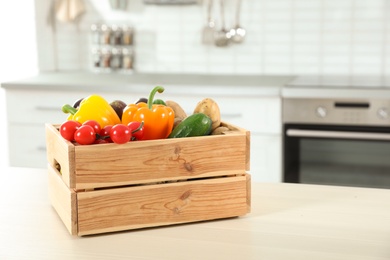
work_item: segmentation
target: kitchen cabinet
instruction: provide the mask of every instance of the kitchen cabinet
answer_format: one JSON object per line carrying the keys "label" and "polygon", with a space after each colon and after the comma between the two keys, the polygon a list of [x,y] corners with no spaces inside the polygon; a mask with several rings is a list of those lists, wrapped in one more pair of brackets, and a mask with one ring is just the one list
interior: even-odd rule
{"label": "kitchen cabinet", "polygon": [[[71,104],[81,97],[89,96],[92,93],[85,91],[57,91],[37,90],[32,88],[28,90],[22,90],[6,89],[6,95],[7,109],[9,144],[9,158],[11,166],[32,167],[45,168],[47,163],[46,156],[45,123],[59,124],[66,120],[67,115],[63,113],[61,109],[62,105],[67,103]],[[136,95],[114,95],[103,92],[99,92],[108,100],[120,99],[127,100],[136,100]],[[23,116],[19,113],[23,110]]]}
{"label": "kitchen cabinet", "polygon": [[[60,124],[68,117],[61,110],[62,105],[66,103],[72,103],[81,97],[87,96],[93,93],[102,95],[108,102],[118,99],[131,103],[148,93],[155,84],[144,84],[149,87],[131,86],[126,88],[114,82],[112,88],[101,87],[95,78],[96,84],[92,92],[90,87],[79,83],[73,78],[69,78],[75,82],[63,82],[59,79],[54,79],[49,82],[44,80],[34,80],[15,83],[9,83],[2,86],[6,89],[7,110],[9,141],[9,158],[11,166],[33,167],[46,168],[46,148],[44,123]],[[279,94],[279,84],[262,89],[257,86],[242,87],[239,92],[236,88],[227,88],[219,84],[208,86],[201,84],[197,87],[193,82],[191,87],[180,84],[167,82],[165,93],[157,94],[156,98],[170,99],[178,102],[188,114],[192,113],[198,101],[206,97],[212,97],[220,106],[222,120],[247,129],[251,132],[251,172],[253,180],[268,182],[279,182],[281,178],[281,101]]]}
{"label": "kitchen cabinet", "polygon": [[282,150],[282,139],[280,135],[269,135],[253,133],[251,135],[251,173],[253,181],[268,182],[282,182],[282,156],[281,158]]}

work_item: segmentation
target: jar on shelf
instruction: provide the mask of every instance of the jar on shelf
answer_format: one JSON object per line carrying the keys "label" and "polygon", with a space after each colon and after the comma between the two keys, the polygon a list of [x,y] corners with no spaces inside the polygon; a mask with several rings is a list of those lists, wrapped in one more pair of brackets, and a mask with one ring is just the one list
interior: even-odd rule
{"label": "jar on shelf", "polygon": [[100,48],[93,48],[92,51],[92,58],[93,68],[97,69],[101,67],[102,56]]}
{"label": "jar on shelf", "polygon": [[102,24],[101,27],[101,32],[100,43],[105,45],[109,45],[111,41],[111,30],[110,26],[106,25],[107,24]]}
{"label": "jar on shelf", "polygon": [[125,45],[133,45],[134,39],[134,29],[131,27],[127,25],[124,25],[122,28],[122,44]]}
{"label": "jar on shelf", "polygon": [[122,69],[127,70],[131,70],[133,69],[134,61],[134,54],[132,49],[127,48],[123,48],[122,51]]}
{"label": "jar on shelf", "polygon": [[91,28],[91,33],[92,43],[95,44],[99,44],[100,42],[100,26],[97,24],[92,24],[90,30]]}
{"label": "jar on shelf", "polygon": [[101,58],[100,67],[106,69],[110,69],[111,67],[111,50],[108,48],[102,48],[101,53]]}
{"label": "jar on shelf", "polygon": [[111,53],[111,59],[110,64],[111,68],[117,70],[115,69],[120,69],[122,65],[122,52],[120,48],[112,48]]}
{"label": "jar on shelf", "polygon": [[112,25],[111,28],[111,44],[114,45],[121,45],[122,39],[122,28],[116,25]]}

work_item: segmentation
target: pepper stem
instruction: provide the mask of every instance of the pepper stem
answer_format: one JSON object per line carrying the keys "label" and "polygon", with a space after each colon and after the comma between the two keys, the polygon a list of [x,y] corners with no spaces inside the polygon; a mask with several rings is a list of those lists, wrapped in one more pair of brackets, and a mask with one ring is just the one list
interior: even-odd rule
{"label": "pepper stem", "polygon": [[78,111],[77,109],[72,106],[68,104],[66,104],[62,106],[62,111],[65,113],[69,113],[73,115]]}
{"label": "pepper stem", "polygon": [[156,86],[150,93],[148,100],[148,108],[151,109],[152,109],[153,101],[154,97],[156,93],[157,92],[162,93],[164,90],[165,89],[161,86]]}

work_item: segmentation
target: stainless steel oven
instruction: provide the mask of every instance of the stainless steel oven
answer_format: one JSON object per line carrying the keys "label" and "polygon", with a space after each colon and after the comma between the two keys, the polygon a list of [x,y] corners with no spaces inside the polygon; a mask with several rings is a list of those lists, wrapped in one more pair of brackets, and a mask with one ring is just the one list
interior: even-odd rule
{"label": "stainless steel oven", "polygon": [[283,106],[283,182],[352,186],[382,188],[390,188],[390,98],[374,98],[365,97],[355,98],[293,97],[284,97],[282,102]]}

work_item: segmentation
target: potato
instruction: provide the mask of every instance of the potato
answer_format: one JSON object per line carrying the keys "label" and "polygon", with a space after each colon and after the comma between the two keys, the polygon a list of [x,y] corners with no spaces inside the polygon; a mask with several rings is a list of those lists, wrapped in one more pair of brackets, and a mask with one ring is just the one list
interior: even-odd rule
{"label": "potato", "polygon": [[175,117],[174,120],[173,129],[178,125],[184,120],[183,118]]}
{"label": "potato", "polygon": [[222,126],[220,126],[218,127],[211,132],[211,135],[221,135],[229,131],[230,129],[228,127]]}
{"label": "potato", "polygon": [[213,99],[209,98],[205,98],[199,102],[195,108],[193,113],[203,113],[208,116],[212,120],[212,124],[211,131],[215,130],[216,128],[220,126],[221,122],[220,110],[218,105]]}
{"label": "potato", "polygon": [[178,118],[182,120],[186,118],[187,116],[187,115],[183,108],[176,102],[171,100],[164,101],[168,107],[171,107],[175,114],[175,118]]}

